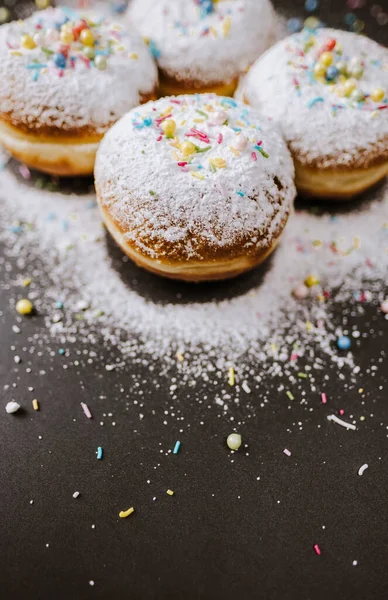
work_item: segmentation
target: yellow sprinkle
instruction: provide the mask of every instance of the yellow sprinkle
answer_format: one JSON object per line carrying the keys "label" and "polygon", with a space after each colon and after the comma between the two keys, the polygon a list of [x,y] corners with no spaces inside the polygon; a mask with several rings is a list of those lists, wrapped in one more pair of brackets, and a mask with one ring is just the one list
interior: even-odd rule
{"label": "yellow sprinkle", "polygon": [[16,50],[11,50],[10,53],[12,56],[22,56],[24,55],[20,52]]}
{"label": "yellow sprinkle", "polygon": [[168,489],[166,493],[170,496],[173,496],[174,495],[174,491],[173,491],[170,489]]}
{"label": "yellow sprinkle", "polygon": [[206,119],[196,118],[192,120],[196,123],[201,123],[205,122]]}
{"label": "yellow sprinkle", "polygon": [[174,147],[175,148],[180,149],[180,143],[177,137],[176,137],[170,142],[170,146]]}
{"label": "yellow sprinkle", "polygon": [[365,416],[360,416],[360,421],[364,421],[365,420]]}
{"label": "yellow sprinkle", "polygon": [[209,29],[209,31],[214,37],[218,37],[218,36],[217,32],[215,28],[211,26]]}
{"label": "yellow sprinkle", "polygon": [[24,287],[28,287],[31,283],[33,281],[29,278],[25,278],[23,281],[23,285]]}
{"label": "yellow sprinkle", "polygon": [[117,51],[120,52],[126,51],[124,50],[126,49],[124,45],[121,45],[117,47]]}
{"label": "yellow sprinkle", "polygon": [[229,14],[224,20],[222,26],[223,35],[225,38],[228,34],[231,28],[231,18]]}
{"label": "yellow sprinkle", "polygon": [[361,244],[360,238],[359,236],[355,236],[353,242],[353,244],[355,249],[359,249]]}
{"label": "yellow sprinkle", "polygon": [[309,321],[307,321],[306,324],[306,329],[307,331],[311,331],[313,327],[313,324]]}
{"label": "yellow sprinkle", "polygon": [[134,510],[133,506],[125,511],[120,511],[119,513],[119,517],[122,518],[126,518],[131,515],[134,511]]}
{"label": "yellow sprinkle", "polygon": [[180,158],[177,152],[175,150],[173,153],[173,157],[176,162],[180,161]]}
{"label": "yellow sprinkle", "polygon": [[359,388],[358,391],[358,393],[362,394],[364,390],[363,388]]}
{"label": "yellow sprinkle", "polygon": [[275,351],[273,352],[277,351],[277,345],[275,343],[271,343],[270,346],[272,351]]}
{"label": "yellow sprinkle", "polygon": [[191,175],[196,178],[202,180],[204,180],[204,176],[198,173],[199,172],[191,171]]}
{"label": "yellow sprinkle", "polygon": [[129,54],[129,58],[135,60],[139,59],[138,58],[138,54],[135,52],[133,52]]}
{"label": "yellow sprinkle", "polygon": [[228,383],[230,386],[234,386],[235,384],[235,374],[234,367],[230,367],[228,370]]}
{"label": "yellow sprinkle", "polygon": [[185,119],[181,121],[180,125],[183,126],[185,125],[186,121]]}
{"label": "yellow sprinkle", "polygon": [[176,357],[179,362],[183,362],[184,361],[184,357],[183,354],[182,354],[178,352],[176,353]]}
{"label": "yellow sprinkle", "polygon": [[226,162],[223,158],[219,157],[215,157],[217,158],[213,158],[209,159],[210,164],[217,168],[225,168],[226,166]]}
{"label": "yellow sprinkle", "polygon": [[245,123],[244,123],[240,120],[236,120],[236,124],[240,127],[245,127]]}
{"label": "yellow sprinkle", "polygon": [[236,156],[240,156],[240,153],[237,149],[232,146],[229,147],[232,153]]}
{"label": "yellow sprinkle", "polygon": [[320,240],[314,240],[312,243],[312,244],[314,247],[318,247],[322,246],[322,241]]}
{"label": "yellow sprinkle", "polygon": [[39,404],[37,399],[33,399],[35,400],[32,400],[32,405],[34,410],[37,411],[39,410]]}
{"label": "yellow sprinkle", "polygon": [[170,104],[162,114],[161,112],[161,116],[163,117],[170,114],[173,109],[173,108]]}
{"label": "yellow sprinkle", "polygon": [[304,284],[309,288],[319,284],[319,279],[314,275],[310,275],[305,279]]}
{"label": "yellow sprinkle", "polygon": [[320,302],[325,302],[325,296],[324,296],[320,294],[318,295],[317,296],[317,300]]}

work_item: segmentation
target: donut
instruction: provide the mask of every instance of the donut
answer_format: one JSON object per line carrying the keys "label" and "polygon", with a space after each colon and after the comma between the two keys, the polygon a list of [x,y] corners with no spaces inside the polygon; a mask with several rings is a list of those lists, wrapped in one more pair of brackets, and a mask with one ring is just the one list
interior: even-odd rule
{"label": "donut", "polygon": [[275,20],[273,8],[269,0],[157,0],[132,0],[127,16],[148,42],[159,66],[160,86],[160,96],[193,93],[216,93],[220,95],[232,96],[237,86],[239,75],[247,69],[275,40]]}
{"label": "donut", "polygon": [[261,111],[279,124],[293,156],[295,164],[297,189],[302,195],[333,199],[349,199],[371,187],[388,174],[388,50],[368,38],[352,33],[325,28],[305,29],[300,32],[280,41],[260,58],[241,81],[235,96]]}
{"label": "donut", "polygon": [[236,276],[258,265],[274,250],[286,223],[295,197],[294,172],[292,158],[278,129],[251,109],[232,99],[211,94],[198,94],[163,98],[146,104],[129,112],[104,137],[97,154],[95,170],[95,182],[98,201],[104,223],[119,246],[137,265],[165,277],[190,281],[225,279]]}
{"label": "donut", "polygon": [[136,31],[109,20],[61,7],[38,12],[23,22],[13,22],[0,27],[0,143],[16,158],[31,167],[55,175],[68,176],[92,174],[97,147],[105,132],[130,109],[154,97],[157,86],[157,69],[148,49]]}

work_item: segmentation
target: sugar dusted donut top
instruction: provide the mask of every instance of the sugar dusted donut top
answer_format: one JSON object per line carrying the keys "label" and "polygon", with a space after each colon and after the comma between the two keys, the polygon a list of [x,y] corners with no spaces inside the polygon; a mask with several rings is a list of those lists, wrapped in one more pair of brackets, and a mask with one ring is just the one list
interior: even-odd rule
{"label": "sugar dusted donut top", "polygon": [[85,131],[101,134],[125,113],[139,103],[144,96],[147,100],[157,85],[156,67],[145,44],[135,31],[99,17],[86,16],[82,13],[65,8],[49,9],[36,13],[24,22],[14,22],[0,27],[0,117],[18,126],[41,133],[65,132],[70,133],[81,133]]}
{"label": "sugar dusted donut top", "polygon": [[274,12],[269,0],[133,0],[127,14],[144,37],[151,39],[151,47],[162,71],[166,75],[175,79],[203,85],[230,81],[242,72],[262,53],[269,47],[274,37]]}
{"label": "sugar dusted donut top", "polygon": [[295,195],[293,163],[286,145],[276,129],[250,109],[232,99],[206,94],[190,96],[167,97],[133,110],[116,124],[104,138],[98,152],[95,171],[97,191],[101,205],[124,235],[126,241],[148,256],[184,260],[203,260],[220,257],[232,257],[255,253],[270,246],[277,239],[285,224]]}
{"label": "sugar dusted donut top", "polygon": [[236,96],[244,99],[265,114],[275,119],[280,125],[293,153],[301,163],[322,168],[340,167],[345,168],[365,167],[388,159],[388,50],[369,39],[352,33],[329,29],[305,30],[281,41],[256,62],[240,85]]}

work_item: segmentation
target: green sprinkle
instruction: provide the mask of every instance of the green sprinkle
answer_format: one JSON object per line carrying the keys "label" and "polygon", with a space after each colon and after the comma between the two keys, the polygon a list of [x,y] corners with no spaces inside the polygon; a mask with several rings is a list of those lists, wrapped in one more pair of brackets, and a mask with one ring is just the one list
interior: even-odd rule
{"label": "green sprinkle", "polygon": [[153,190],[149,190],[149,194],[153,196],[157,195],[156,194]]}
{"label": "green sprinkle", "polygon": [[48,56],[50,56],[54,54],[54,51],[50,50],[49,48],[43,47],[40,49]]}
{"label": "green sprinkle", "polygon": [[217,169],[216,168],[212,163],[209,163],[210,168],[213,173],[215,173]]}
{"label": "green sprinkle", "polygon": [[291,400],[294,400],[294,397],[291,391],[287,391],[286,393],[287,397]]}
{"label": "green sprinkle", "polygon": [[201,147],[195,145],[196,152],[198,153],[202,153],[206,152],[211,149],[211,147],[210,145],[203,148],[199,148]]}
{"label": "green sprinkle", "polygon": [[258,149],[262,156],[266,158],[269,158],[269,155],[261,148]]}
{"label": "green sprinkle", "polygon": [[309,377],[308,376],[307,374],[302,372],[298,372],[298,377],[301,378],[305,379]]}
{"label": "green sprinkle", "polygon": [[199,109],[196,109],[196,112],[205,117],[208,118],[208,114],[205,112]]}

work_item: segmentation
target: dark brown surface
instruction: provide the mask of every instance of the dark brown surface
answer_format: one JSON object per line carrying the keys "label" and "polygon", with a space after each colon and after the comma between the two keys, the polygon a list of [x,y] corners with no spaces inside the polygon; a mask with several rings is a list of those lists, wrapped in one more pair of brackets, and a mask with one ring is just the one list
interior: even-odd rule
{"label": "dark brown surface", "polygon": [[[178,384],[177,400],[171,400],[171,378],[160,373],[161,365],[130,361],[125,371],[106,372],[104,365],[120,358],[113,348],[74,342],[68,358],[58,355],[60,343],[42,347],[34,336],[44,329],[44,314],[23,321],[21,335],[14,334],[15,313],[12,304],[15,291],[0,286],[0,383],[2,406],[13,397],[28,408],[22,414],[10,416],[0,409],[0,542],[1,546],[0,597],[5,600],[174,599],[351,600],[382,600],[388,597],[388,502],[388,424],[386,355],[388,326],[375,306],[365,304],[360,312],[344,304],[334,317],[338,324],[356,325],[363,336],[352,345],[356,360],[361,365],[362,385],[366,393],[363,424],[356,433],[326,422],[327,410],[319,403],[311,415],[303,405],[295,403],[292,411],[285,410],[283,393],[278,390],[278,381],[264,380],[249,401],[259,403],[262,396],[270,394],[271,403],[255,414],[243,402],[232,410],[250,453],[239,452],[232,464],[224,440],[232,429],[230,422],[211,401],[219,387],[197,378],[194,403],[190,390]],[[176,283],[167,286],[162,280],[137,273],[137,292],[156,302],[171,302],[181,292],[183,302],[232,297],[259,283],[260,272],[226,285],[192,288]],[[316,388],[325,389],[333,411],[360,415],[358,390],[348,391],[334,364],[327,360],[324,371],[316,374]],[[124,277],[133,278],[135,267],[121,263],[121,253],[109,242],[113,266]],[[346,8],[332,0],[324,11],[330,24],[339,25]],[[142,383],[144,407],[134,406],[132,394],[134,378]],[[384,42],[388,26],[377,28],[370,17],[365,31]],[[182,440],[182,452],[176,457],[159,453],[173,447],[177,438]],[[89,422],[79,409],[81,400],[90,404],[95,418]],[[118,520],[118,511],[135,505],[136,513],[126,520]],[[41,411],[35,414],[30,407],[33,396],[40,399]],[[100,445],[104,448],[104,459],[97,462],[94,450]],[[292,438],[292,456],[289,460],[282,452]],[[357,476],[358,467],[367,461],[369,468],[361,478]],[[4,281],[7,264],[0,263],[0,280]],[[300,2],[294,2],[294,14],[303,14]],[[90,364],[84,350],[98,353]],[[317,542],[323,552],[319,558],[312,549]],[[19,366],[12,361],[15,352],[23,358]],[[76,501],[71,495],[78,489],[82,494]],[[14,262],[12,276],[16,278],[19,272]],[[166,495],[168,487],[175,491],[173,498]],[[185,417],[182,423],[170,414]],[[365,20],[366,8],[359,12]],[[301,431],[294,425],[303,422]],[[113,418],[102,416],[111,411]]]}

